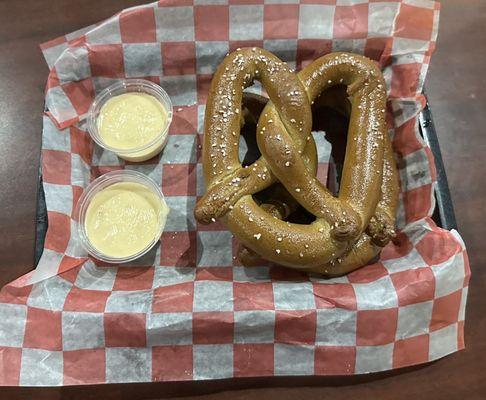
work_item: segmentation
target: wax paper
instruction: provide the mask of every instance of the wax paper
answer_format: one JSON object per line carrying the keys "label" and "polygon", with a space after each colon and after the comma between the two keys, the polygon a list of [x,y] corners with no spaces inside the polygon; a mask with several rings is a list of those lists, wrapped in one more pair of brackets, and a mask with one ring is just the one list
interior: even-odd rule
{"label": "wax paper", "polygon": [[[42,173],[49,223],[43,255],[36,270],[1,289],[0,298],[0,384],[33,386],[213,379],[255,376],[362,374],[432,361],[463,348],[464,315],[470,271],[464,244],[458,232],[441,229],[432,221],[436,173],[430,148],[420,137],[417,116],[424,105],[423,84],[437,36],[440,3],[420,0],[387,1],[339,0],[309,1],[215,1],[163,1],[125,10],[100,23],[41,45],[50,70],[46,90],[42,153]],[[228,51],[245,46],[263,46],[297,69],[329,51],[344,50],[366,55],[379,63],[386,80],[388,92],[387,119],[399,170],[401,187],[397,239],[383,250],[378,261],[346,276],[329,280],[279,267],[241,267],[235,257],[237,242],[221,223],[202,226],[193,219],[193,207],[204,190],[200,152],[205,99],[213,71]],[[143,172],[160,184],[171,210],[160,244],[144,258],[130,265],[106,265],[86,256],[77,241],[73,210],[84,187],[101,173],[124,168]],[[160,156],[141,164],[128,163],[94,145],[86,130],[86,113],[95,94],[120,78],[147,78],[161,85],[170,94],[175,110],[167,147]],[[320,179],[326,179],[331,150],[323,132],[314,133],[319,149]]]}

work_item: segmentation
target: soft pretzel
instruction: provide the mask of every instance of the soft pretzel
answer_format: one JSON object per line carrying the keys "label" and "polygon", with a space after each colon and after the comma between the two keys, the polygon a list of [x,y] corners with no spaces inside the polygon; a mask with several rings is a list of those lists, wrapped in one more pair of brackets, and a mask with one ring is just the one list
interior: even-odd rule
{"label": "soft pretzel", "polygon": [[[284,62],[262,48],[244,48],[228,55],[219,66],[213,78],[206,106],[203,157],[204,177],[208,190],[195,207],[195,218],[204,224],[221,218],[232,232],[250,252],[281,265],[328,275],[340,275],[364,265],[379,253],[381,246],[387,243],[393,233],[398,191],[397,176],[385,122],[385,85],[381,73],[371,60],[361,56],[347,53],[334,53],[321,57],[295,75]],[[311,104],[323,91],[333,85],[347,85],[347,92],[352,105],[345,160],[338,197],[334,197],[316,178],[317,156],[315,144],[311,134],[312,121]],[[256,132],[257,143],[262,155],[257,161],[242,168],[238,154],[243,89],[252,84],[254,78],[261,81],[270,99],[259,118]],[[291,223],[285,220],[294,209],[297,202],[317,218],[310,224]],[[287,190],[280,190],[263,205],[258,204],[252,196],[278,182]]]}

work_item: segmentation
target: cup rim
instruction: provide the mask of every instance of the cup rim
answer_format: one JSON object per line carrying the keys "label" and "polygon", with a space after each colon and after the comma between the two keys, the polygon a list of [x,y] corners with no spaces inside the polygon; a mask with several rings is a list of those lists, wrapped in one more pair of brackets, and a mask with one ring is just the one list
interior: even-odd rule
{"label": "cup rim", "polygon": [[166,217],[159,217],[159,230],[152,241],[145,247],[133,255],[122,257],[115,257],[106,255],[92,245],[87,234],[85,223],[86,212],[93,197],[102,190],[116,183],[131,182],[141,184],[151,190],[159,199],[162,203],[166,203],[165,198],[160,188],[153,179],[137,171],[129,170],[118,170],[109,172],[100,176],[91,182],[84,190],[77,203],[74,214],[74,219],[77,224],[77,230],[78,238],[82,246],[89,254],[102,261],[113,264],[117,264],[129,262],[139,258],[144,255],[159,241],[165,226]]}
{"label": "cup rim", "polygon": [[[171,99],[165,90],[160,86],[146,79],[132,78],[121,79],[107,87],[97,94],[92,102],[88,111],[87,122],[88,131],[92,139],[101,147],[114,153],[128,156],[134,154],[141,152],[159,143],[161,139],[165,139],[168,134],[169,127],[171,124],[173,116],[173,107]],[[151,141],[139,147],[128,149],[122,149],[108,145],[101,138],[98,132],[97,121],[97,111],[101,110],[102,106],[111,98],[124,93],[113,94],[121,89],[125,89],[129,87],[141,88],[137,92],[145,93],[143,88],[147,88],[155,92],[156,96],[152,93],[147,93],[148,94],[156,98],[167,111],[167,121],[163,130]]]}

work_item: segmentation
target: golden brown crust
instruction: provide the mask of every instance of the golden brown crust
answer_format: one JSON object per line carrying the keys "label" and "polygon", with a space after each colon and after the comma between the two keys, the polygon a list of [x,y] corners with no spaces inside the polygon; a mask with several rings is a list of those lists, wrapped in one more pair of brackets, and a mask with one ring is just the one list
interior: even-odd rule
{"label": "golden brown crust", "polygon": [[[333,275],[341,274],[365,264],[378,253],[380,248],[389,238],[394,221],[398,189],[395,169],[384,118],[386,96],[384,81],[380,71],[369,59],[358,55],[343,53],[334,53],[319,58],[296,75],[283,62],[267,51],[256,48],[245,48],[228,55],[218,67],[212,82],[206,107],[203,157],[204,175],[208,191],[196,205],[195,216],[201,222],[207,223],[220,217],[241,243],[265,259],[290,267]],[[311,135],[311,102],[330,86],[345,84],[352,105],[346,153],[340,191],[337,199],[316,178],[317,159],[315,143]],[[257,144],[263,156],[249,167],[242,167],[238,158],[238,149],[243,88],[252,84],[254,78],[261,81],[270,98],[261,115],[257,127]],[[255,202],[252,195],[279,181],[291,196],[317,218],[312,224],[290,223],[272,215]]]}

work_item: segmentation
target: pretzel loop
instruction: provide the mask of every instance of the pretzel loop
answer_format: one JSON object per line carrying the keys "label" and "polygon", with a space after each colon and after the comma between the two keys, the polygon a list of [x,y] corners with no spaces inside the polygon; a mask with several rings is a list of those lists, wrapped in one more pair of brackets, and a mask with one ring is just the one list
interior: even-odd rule
{"label": "pretzel loop", "polygon": [[[316,271],[330,275],[343,273],[362,265],[375,255],[392,234],[397,193],[396,176],[384,118],[386,94],[384,82],[380,72],[371,61],[361,56],[342,53],[335,53],[320,58],[295,75],[285,64],[266,50],[254,48],[239,50],[227,56],[218,68],[212,82],[206,107],[203,156],[204,176],[208,190],[195,207],[195,217],[205,224],[220,217],[244,245],[265,259],[290,267]],[[347,85],[352,107],[340,194],[336,198],[316,179],[317,157],[315,143],[311,134],[312,121],[311,104],[326,88],[340,84]],[[243,89],[253,83],[253,79],[259,80],[267,91],[270,100],[265,107],[258,122],[256,136],[262,156],[250,166],[242,167],[238,155]],[[317,218],[309,225],[284,222],[289,211],[277,210],[278,197],[273,206],[257,204],[252,195],[265,189],[279,181],[296,201]]]}

